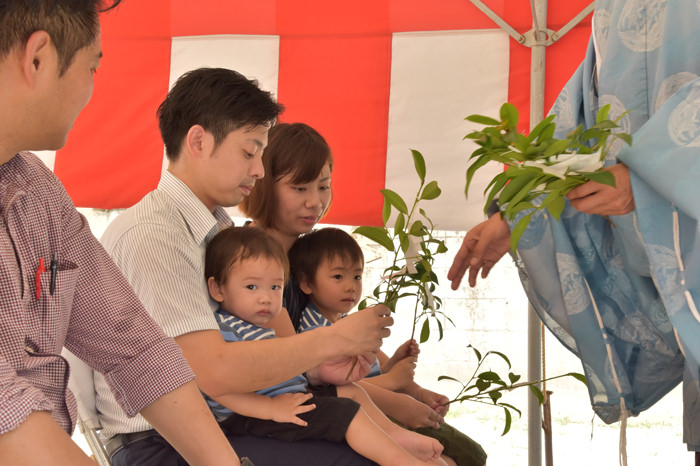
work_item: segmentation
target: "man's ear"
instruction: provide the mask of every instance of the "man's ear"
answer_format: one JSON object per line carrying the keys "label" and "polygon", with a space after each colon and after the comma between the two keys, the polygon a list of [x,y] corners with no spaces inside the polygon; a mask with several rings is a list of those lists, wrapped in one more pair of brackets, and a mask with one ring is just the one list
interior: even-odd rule
{"label": "man's ear", "polygon": [[40,73],[43,73],[51,68],[51,62],[55,63],[56,70],[55,73],[58,73],[58,57],[55,49],[53,46],[50,35],[45,31],[40,31],[33,32],[24,46],[22,60],[22,68],[24,76],[27,81],[31,86],[35,85]]}
{"label": "man's ear", "polygon": [[220,286],[213,277],[209,277],[207,281],[208,288],[210,296],[216,301],[220,303],[223,301],[224,297]]}
{"label": "man's ear", "polygon": [[299,280],[299,286],[302,292],[306,294],[306,295],[310,295],[312,293],[310,280],[305,276],[301,276]]}
{"label": "man's ear", "polygon": [[200,157],[208,151],[213,143],[213,136],[209,133],[200,125],[193,125],[187,132],[184,143],[188,151],[196,157]]}

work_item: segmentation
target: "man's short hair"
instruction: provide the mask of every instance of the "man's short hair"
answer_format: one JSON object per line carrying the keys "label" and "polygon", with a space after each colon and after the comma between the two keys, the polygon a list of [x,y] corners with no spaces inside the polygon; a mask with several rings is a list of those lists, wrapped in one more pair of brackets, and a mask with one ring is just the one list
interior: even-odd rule
{"label": "man's short hair", "polygon": [[265,172],[265,178],[257,181],[250,194],[245,198],[239,206],[240,210],[262,228],[276,228],[278,199],[275,190],[275,184],[282,178],[290,174],[292,184],[304,184],[314,181],[319,175],[326,164],[330,164],[332,171],[333,159],[329,145],[320,133],[309,125],[302,123],[281,123],[274,126],[268,134],[268,145],[264,152],[263,161]]}
{"label": "man's short hair", "polygon": [[0,0],[0,58],[5,57],[16,47],[21,47],[25,45],[31,35],[37,31],[46,31],[50,36],[57,51],[61,75],[68,69],[78,51],[90,45],[96,40],[99,29],[99,22],[98,13],[106,11],[117,6],[122,0]]}
{"label": "man's short hair", "polygon": [[253,127],[261,125],[273,125],[284,107],[277,103],[270,92],[262,90],[256,80],[249,79],[234,70],[219,68],[201,68],[184,73],[176,82],[157,111],[159,126],[168,159],[174,162],[178,158],[186,135],[192,126],[200,125],[213,135],[217,147],[233,131],[243,127]]}

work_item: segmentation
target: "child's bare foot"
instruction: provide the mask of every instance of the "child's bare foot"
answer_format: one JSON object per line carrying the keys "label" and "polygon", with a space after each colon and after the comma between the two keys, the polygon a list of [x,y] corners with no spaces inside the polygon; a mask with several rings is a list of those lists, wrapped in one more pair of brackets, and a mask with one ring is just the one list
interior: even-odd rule
{"label": "child's bare foot", "polygon": [[444,464],[444,461],[440,460],[440,456],[443,450],[443,446],[436,440],[432,438],[410,431],[404,429],[400,429],[391,433],[392,438],[411,454],[422,461],[437,460],[442,461],[434,464]]}

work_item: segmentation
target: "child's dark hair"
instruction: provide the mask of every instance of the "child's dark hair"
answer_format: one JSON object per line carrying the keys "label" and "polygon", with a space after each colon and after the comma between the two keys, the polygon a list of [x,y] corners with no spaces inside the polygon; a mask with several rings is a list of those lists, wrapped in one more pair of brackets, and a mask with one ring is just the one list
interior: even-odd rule
{"label": "child's dark hair", "polygon": [[284,269],[285,282],[289,273],[289,263],[286,255],[280,244],[258,227],[231,227],[221,230],[206,246],[204,273],[206,281],[211,277],[219,284],[225,284],[228,277],[228,272],[235,264],[248,259],[255,259],[261,257],[272,259],[278,262]]}
{"label": "child's dark hair", "polygon": [[316,272],[323,260],[332,260],[339,257],[350,262],[364,264],[364,257],[360,246],[352,236],[341,229],[329,227],[312,231],[298,238],[289,250],[289,256],[290,272],[297,281],[307,280],[313,282]]}

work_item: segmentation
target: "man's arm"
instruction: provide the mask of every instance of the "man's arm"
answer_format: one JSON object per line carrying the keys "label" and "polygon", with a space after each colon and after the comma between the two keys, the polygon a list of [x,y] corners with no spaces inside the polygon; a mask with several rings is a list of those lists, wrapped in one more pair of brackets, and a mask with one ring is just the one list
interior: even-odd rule
{"label": "man's arm", "polygon": [[0,456],[3,464],[9,464],[17,466],[58,465],[95,466],[94,462],[86,456],[83,452],[71,439],[68,435],[55,421],[47,411],[36,411],[31,414],[15,429],[0,435]]}
{"label": "man's arm", "polygon": [[164,395],[143,409],[140,413],[191,465],[240,465],[239,459],[211,413],[195,382],[188,383]]}
{"label": "man's arm", "polygon": [[212,398],[230,393],[247,393],[271,386],[296,376],[328,360],[344,356],[361,354],[378,350],[383,339],[390,334],[388,327],[394,322],[383,305],[356,312],[332,326],[320,328],[285,338],[229,343],[225,342],[218,330],[190,332],[175,338],[196,375],[199,387]]}

